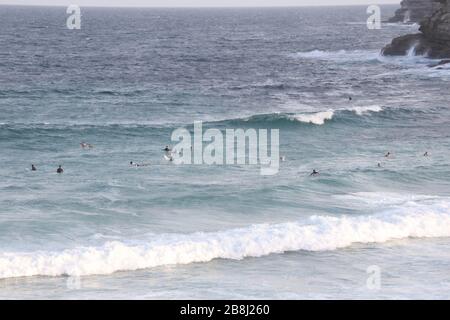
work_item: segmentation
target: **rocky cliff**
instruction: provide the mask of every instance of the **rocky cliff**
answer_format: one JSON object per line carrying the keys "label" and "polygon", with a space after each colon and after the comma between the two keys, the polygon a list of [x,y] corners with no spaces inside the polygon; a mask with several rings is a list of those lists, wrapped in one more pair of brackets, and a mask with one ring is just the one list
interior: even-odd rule
{"label": "rocky cliff", "polygon": [[401,3],[401,8],[395,12],[395,16],[388,20],[388,22],[402,22],[407,23],[409,22],[414,23],[418,23],[424,18],[430,16],[434,12],[439,9],[439,4],[432,0],[403,0]]}
{"label": "rocky cliff", "polygon": [[450,0],[433,0],[438,6],[438,10],[434,12],[431,16],[426,18],[421,22],[419,31],[420,33],[408,35],[396,38],[382,50],[382,55],[405,55],[412,52],[417,55],[425,55],[431,58],[450,58]]}

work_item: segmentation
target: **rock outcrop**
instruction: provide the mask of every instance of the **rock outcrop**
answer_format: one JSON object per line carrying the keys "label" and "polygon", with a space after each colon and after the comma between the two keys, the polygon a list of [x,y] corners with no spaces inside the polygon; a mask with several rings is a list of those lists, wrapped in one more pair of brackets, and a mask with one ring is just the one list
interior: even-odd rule
{"label": "rock outcrop", "polygon": [[394,55],[394,56],[411,54],[427,56],[431,58],[450,58],[450,0],[434,0],[439,7],[432,15],[422,20],[420,28],[420,33],[402,36],[394,39],[391,44],[387,45],[382,51],[382,55]]}
{"label": "rock outcrop", "polygon": [[401,1],[401,8],[395,12],[395,16],[388,20],[388,22],[418,23],[424,18],[430,16],[434,12],[439,9],[439,4],[432,0],[405,0]]}

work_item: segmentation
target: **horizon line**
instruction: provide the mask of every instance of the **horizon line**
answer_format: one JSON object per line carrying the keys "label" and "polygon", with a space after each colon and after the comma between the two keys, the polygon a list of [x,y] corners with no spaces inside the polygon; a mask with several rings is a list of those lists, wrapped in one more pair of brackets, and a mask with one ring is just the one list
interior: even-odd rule
{"label": "horizon line", "polygon": [[[289,8],[312,7],[354,7],[359,6],[363,7],[371,4],[312,4],[310,5],[285,5],[287,6],[279,5],[243,6],[171,6],[131,5],[79,5],[79,7],[100,8],[154,8],[171,9],[175,9],[179,8],[182,9],[221,8],[283,8]],[[33,7],[59,7],[66,8],[70,5],[54,4],[10,4],[6,3],[4,4],[0,4],[0,6]],[[397,5],[394,3],[388,3],[384,4],[379,5],[381,6],[390,6]]]}

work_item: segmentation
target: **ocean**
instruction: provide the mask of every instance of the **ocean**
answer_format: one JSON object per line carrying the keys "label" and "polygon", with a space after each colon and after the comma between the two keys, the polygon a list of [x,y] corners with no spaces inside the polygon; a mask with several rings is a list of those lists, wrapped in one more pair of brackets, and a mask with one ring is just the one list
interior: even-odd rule
{"label": "ocean", "polygon": [[[0,299],[450,299],[450,67],[429,68],[434,61],[412,55],[404,57],[380,57],[380,49],[398,35],[416,32],[419,26],[382,23],[381,30],[368,30],[366,7],[150,9],[82,8],[81,30],[68,30],[66,8],[0,6],[0,235]],[[202,121],[205,128],[226,129],[279,129],[280,153],[284,158],[276,175],[264,176],[256,165],[179,165],[164,159],[163,147],[174,144],[170,135],[178,128],[192,129],[194,121]],[[392,16],[397,6],[382,6],[382,19]],[[80,148],[80,142],[91,143],[93,148]],[[309,176],[313,169],[321,173],[317,176]],[[55,173],[60,164],[65,173]],[[144,166],[130,166],[130,160]]]}

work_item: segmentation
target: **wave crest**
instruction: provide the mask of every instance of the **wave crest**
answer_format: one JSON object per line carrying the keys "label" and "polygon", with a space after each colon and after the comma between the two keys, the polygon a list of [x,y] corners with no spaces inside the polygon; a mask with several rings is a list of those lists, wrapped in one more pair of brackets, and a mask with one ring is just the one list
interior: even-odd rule
{"label": "wave crest", "polygon": [[347,109],[341,109],[324,111],[315,113],[301,114],[297,114],[289,117],[291,120],[318,125],[322,125],[328,120],[332,120],[335,114],[336,113],[349,111],[354,113],[359,116],[369,115],[372,112],[380,112],[384,109],[380,106],[375,105],[373,106],[364,106],[354,107]]}
{"label": "wave crest", "polygon": [[413,237],[450,237],[450,202],[439,200],[432,203],[408,203],[371,216],[314,216],[308,219],[296,222],[253,225],[248,227],[216,232],[199,232],[191,234],[174,234],[152,235],[148,242],[137,244],[129,244],[118,241],[108,242],[98,247],[80,247],[59,252],[40,251],[28,253],[15,252],[1,253],[0,258],[0,278],[43,275],[47,276],[109,274],[118,271],[142,269],[165,265],[186,264],[197,262],[207,262],[217,258],[228,259],[242,259],[248,257],[259,257],[271,254],[302,250],[313,251],[333,250],[346,247],[356,243],[380,243],[392,240]]}
{"label": "wave crest", "polygon": [[306,52],[298,52],[290,56],[294,58],[298,58],[312,60],[332,61],[339,62],[351,62],[374,61],[379,61],[381,57],[380,52],[376,51],[358,50],[349,51],[345,50],[331,51],[313,50]]}
{"label": "wave crest", "polygon": [[326,120],[330,120],[332,119],[334,115],[334,111],[332,110],[328,110],[330,111],[326,111],[308,114],[297,114],[289,117],[291,118],[290,119],[301,122],[307,123],[311,123],[317,125],[322,125],[324,124]]}

